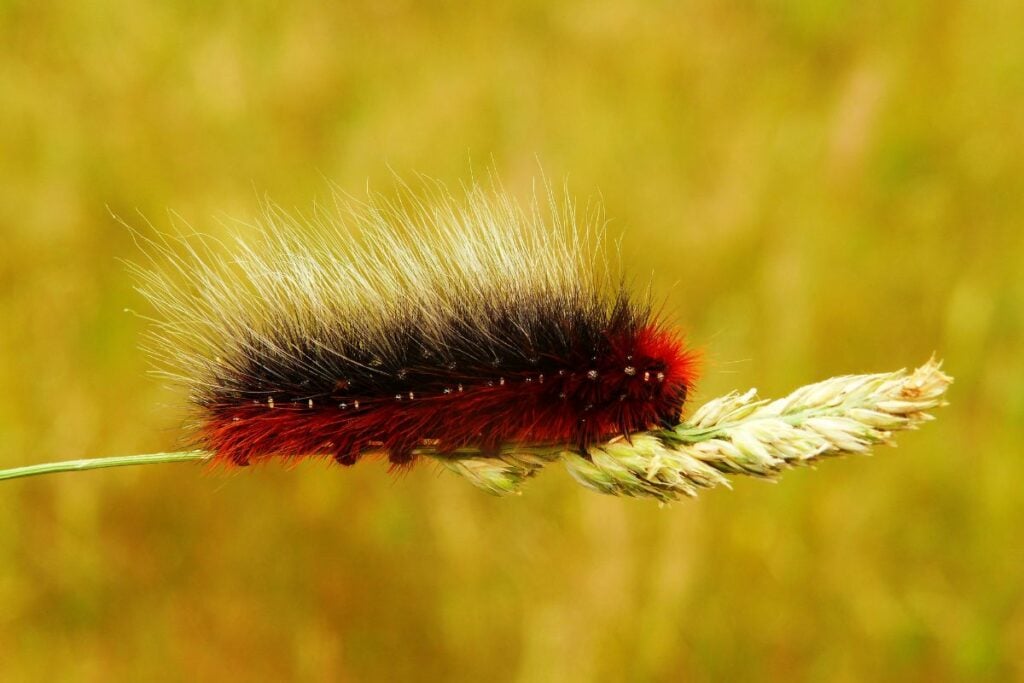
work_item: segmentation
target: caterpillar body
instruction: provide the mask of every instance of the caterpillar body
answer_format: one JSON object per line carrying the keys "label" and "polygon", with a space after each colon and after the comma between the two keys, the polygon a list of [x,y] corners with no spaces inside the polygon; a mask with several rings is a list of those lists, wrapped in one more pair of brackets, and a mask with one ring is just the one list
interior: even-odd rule
{"label": "caterpillar body", "polygon": [[633,295],[610,258],[593,211],[580,220],[571,201],[555,199],[550,189],[523,206],[498,187],[473,184],[457,196],[438,185],[400,192],[398,199],[371,198],[367,204],[348,200],[304,220],[268,206],[259,225],[225,244],[198,235],[145,238],[146,262],[134,266],[140,290],[159,311],[147,345],[164,373],[187,385],[196,415],[196,441],[223,464],[244,465],[275,457],[328,456],[349,465],[369,451],[384,451],[396,466],[411,462],[416,448],[428,445],[442,453],[469,446],[494,455],[503,444],[562,444],[583,449],[598,441],[676,422],[695,378],[696,358],[673,327],[654,312],[649,294]]}

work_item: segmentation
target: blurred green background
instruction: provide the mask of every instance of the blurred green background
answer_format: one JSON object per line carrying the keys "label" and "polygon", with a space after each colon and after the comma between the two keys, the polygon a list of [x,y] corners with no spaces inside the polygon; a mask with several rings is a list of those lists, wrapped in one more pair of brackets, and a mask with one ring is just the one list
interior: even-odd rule
{"label": "blurred green background", "polygon": [[586,492],[553,467],[514,499],[494,499],[427,465],[395,480],[376,462],[345,470],[309,463],[290,471],[269,467],[227,476],[184,465],[93,472],[8,482],[0,486],[0,677],[4,680],[402,680],[494,681],[1024,680],[1024,353],[1024,39],[1024,4],[1008,0],[877,2],[671,2],[369,3],[35,2],[0,1],[0,468],[47,460],[171,450],[181,435],[182,397],[150,377],[138,344],[146,323],[123,309],[147,311],[120,262],[138,253],[111,213],[166,229],[170,211],[213,234],[224,217],[252,219],[263,195],[302,211],[329,194],[328,180],[352,192],[390,188],[391,172],[421,172],[453,184],[490,165],[523,197],[540,165],[556,182],[565,177],[581,201],[600,193],[633,273],[648,277],[708,358],[698,400],[755,385],[768,397],[829,375],[916,366],[937,350],[957,381],[937,422],[875,454],[788,473],[778,485],[749,480],[670,508]]}

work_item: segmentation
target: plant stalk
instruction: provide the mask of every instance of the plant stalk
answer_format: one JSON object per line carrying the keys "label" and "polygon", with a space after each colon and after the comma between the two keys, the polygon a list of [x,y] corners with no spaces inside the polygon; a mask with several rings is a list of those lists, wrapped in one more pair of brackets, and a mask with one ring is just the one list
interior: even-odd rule
{"label": "plant stalk", "polygon": [[212,457],[211,453],[204,451],[187,451],[121,456],[72,460],[31,465],[0,470],[0,480],[14,479],[39,475],[107,468],[152,464],[159,464],[190,461],[205,461]]}

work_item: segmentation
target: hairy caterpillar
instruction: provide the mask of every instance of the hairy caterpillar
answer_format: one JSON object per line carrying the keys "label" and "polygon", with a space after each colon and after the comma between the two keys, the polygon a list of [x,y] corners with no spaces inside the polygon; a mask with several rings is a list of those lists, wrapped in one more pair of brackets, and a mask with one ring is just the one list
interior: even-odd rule
{"label": "hairy caterpillar", "polygon": [[695,357],[675,330],[653,312],[649,294],[633,295],[609,259],[593,213],[580,222],[571,201],[556,201],[550,190],[524,207],[499,188],[474,184],[457,197],[438,185],[419,192],[405,189],[397,200],[346,201],[307,220],[297,220],[270,206],[254,235],[223,244],[197,235],[145,240],[146,263],[134,266],[140,289],[161,315],[149,334],[149,349],[167,374],[185,383],[197,415],[196,440],[221,463],[243,465],[273,457],[329,456],[350,465],[369,450],[385,451],[396,466],[412,461],[415,448],[425,444],[444,452],[471,445],[487,454],[508,443],[552,443],[584,448],[598,441],[676,422],[695,377]]}

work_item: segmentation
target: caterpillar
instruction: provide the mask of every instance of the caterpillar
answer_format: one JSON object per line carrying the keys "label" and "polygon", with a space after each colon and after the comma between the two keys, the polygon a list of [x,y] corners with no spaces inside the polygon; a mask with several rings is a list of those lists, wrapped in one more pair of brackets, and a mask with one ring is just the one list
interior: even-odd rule
{"label": "caterpillar", "polygon": [[437,183],[414,189],[402,184],[396,198],[337,199],[332,207],[298,218],[268,204],[259,222],[224,242],[200,234],[136,235],[146,257],[132,266],[139,290],[157,311],[145,345],[163,375],[186,385],[195,415],[194,441],[221,464],[242,466],[272,458],[328,457],[349,466],[369,452],[384,452],[395,467],[409,464],[424,444],[442,453],[469,446],[494,455],[503,444],[563,444],[581,449],[602,440],[676,422],[696,378],[697,358],[678,331],[653,309],[650,292],[632,293],[618,263],[611,258],[597,209],[580,216],[569,197],[557,198],[549,186],[521,204],[499,185],[473,182],[456,195]]}

